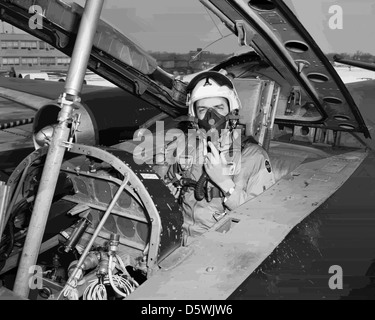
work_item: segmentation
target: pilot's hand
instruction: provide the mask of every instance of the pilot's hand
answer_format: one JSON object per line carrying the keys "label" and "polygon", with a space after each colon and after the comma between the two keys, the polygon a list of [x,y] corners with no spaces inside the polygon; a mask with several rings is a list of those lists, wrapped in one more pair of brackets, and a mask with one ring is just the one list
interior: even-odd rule
{"label": "pilot's hand", "polygon": [[211,151],[206,157],[204,166],[207,173],[212,181],[226,193],[227,186],[233,186],[233,181],[231,177],[228,173],[229,171],[227,162],[223,153],[220,154],[212,142],[208,142],[208,146],[210,147]]}
{"label": "pilot's hand", "polygon": [[175,187],[173,183],[171,183],[167,184],[167,185],[170,190],[172,194],[176,199],[179,198],[180,193],[181,189],[182,188],[179,188]]}

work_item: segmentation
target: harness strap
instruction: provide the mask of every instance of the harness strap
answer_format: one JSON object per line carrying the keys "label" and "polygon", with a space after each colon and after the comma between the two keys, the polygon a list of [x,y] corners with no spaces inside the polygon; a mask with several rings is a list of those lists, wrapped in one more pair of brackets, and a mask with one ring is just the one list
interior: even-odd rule
{"label": "harness strap", "polygon": [[211,198],[224,198],[224,196],[222,192],[218,187],[214,186],[213,186],[209,189],[210,195],[211,193]]}

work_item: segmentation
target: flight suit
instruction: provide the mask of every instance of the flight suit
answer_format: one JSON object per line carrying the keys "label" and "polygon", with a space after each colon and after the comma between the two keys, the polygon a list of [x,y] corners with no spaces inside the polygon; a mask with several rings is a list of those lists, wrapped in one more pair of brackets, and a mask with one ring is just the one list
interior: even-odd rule
{"label": "flight suit", "polygon": [[[228,173],[231,177],[235,185],[234,192],[226,199],[224,196],[212,198],[210,202],[205,199],[197,201],[194,195],[194,188],[190,188],[181,195],[181,203],[184,213],[184,221],[183,228],[187,236],[198,236],[209,229],[228,212],[235,209],[245,202],[255,197],[263,192],[274,184],[275,180],[271,165],[266,151],[257,144],[247,143],[243,148],[239,148],[229,153],[229,142],[218,145],[218,150],[225,155],[225,158],[230,160],[231,168]],[[180,173],[183,177],[192,179],[198,181],[202,174],[204,158],[204,153],[199,152],[201,145],[193,149],[189,147],[190,159],[192,160],[190,165],[185,162]]]}

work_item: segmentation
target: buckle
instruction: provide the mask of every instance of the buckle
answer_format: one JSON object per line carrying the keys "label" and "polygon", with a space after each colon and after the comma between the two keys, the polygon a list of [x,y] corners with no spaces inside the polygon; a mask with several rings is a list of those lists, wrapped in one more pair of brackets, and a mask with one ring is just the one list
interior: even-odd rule
{"label": "buckle", "polygon": [[217,222],[221,220],[227,213],[226,211],[222,212],[216,212],[212,214],[213,217],[216,221]]}

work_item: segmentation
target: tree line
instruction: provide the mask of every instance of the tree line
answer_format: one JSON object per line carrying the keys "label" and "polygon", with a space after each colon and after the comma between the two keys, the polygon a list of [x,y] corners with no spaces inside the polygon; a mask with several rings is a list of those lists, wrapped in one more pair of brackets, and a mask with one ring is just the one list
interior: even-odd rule
{"label": "tree line", "polygon": [[333,56],[334,57],[336,55],[340,55],[341,57],[345,59],[356,60],[364,62],[375,63],[375,55],[373,55],[369,53],[363,52],[358,50],[354,53],[351,54],[347,53],[330,53],[326,54],[326,55],[329,60],[329,61],[334,62]]}

